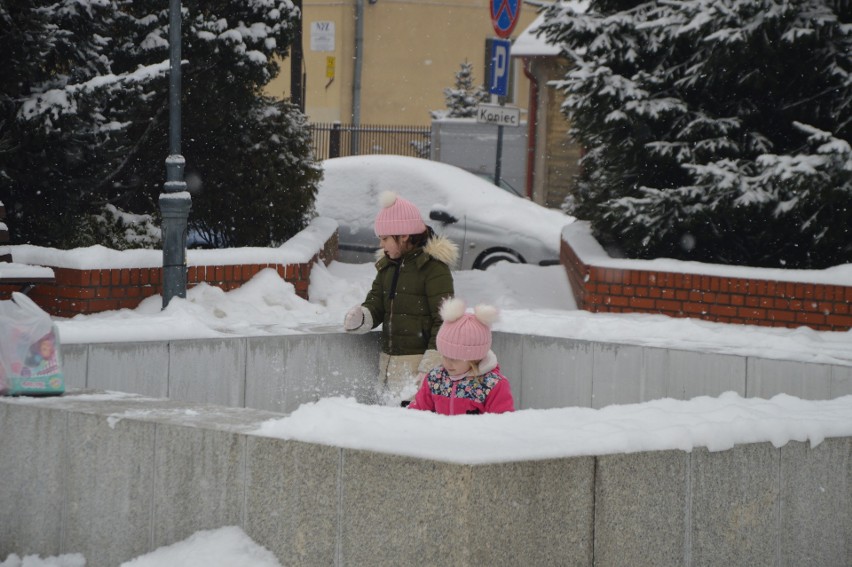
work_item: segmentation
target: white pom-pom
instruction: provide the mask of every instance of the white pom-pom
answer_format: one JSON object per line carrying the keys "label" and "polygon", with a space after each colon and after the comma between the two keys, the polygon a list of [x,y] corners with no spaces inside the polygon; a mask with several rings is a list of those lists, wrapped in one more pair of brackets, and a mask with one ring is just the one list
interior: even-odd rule
{"label": "white pom-pom", "polygon": [[441,304],[440,313],[443,321],[450,322],[455,321],[464,315],[466,306],[463,301],[457,298],[448,298]]}
{"label": "white pom-pom", "polygon": [[474,312],[475,316],[480,322],[489,327],[498,320],[499,316],[498,310],[494,306],[481,304],[475,307]]}
{"label": "white pom-pom", "polygon": [[397,194],[392,191],[385,191],[380,194],[379,199],[379,203],[382,208],[386,208],[392,206],[396,202],[397,198]]}

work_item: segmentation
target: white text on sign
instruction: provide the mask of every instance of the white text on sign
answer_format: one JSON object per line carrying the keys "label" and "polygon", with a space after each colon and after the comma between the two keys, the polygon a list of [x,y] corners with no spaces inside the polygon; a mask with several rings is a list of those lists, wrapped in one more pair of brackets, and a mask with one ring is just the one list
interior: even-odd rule
{"label": "white text on sign", "polygon": [[520,126],[520,109],[517,107],[483,104],[479,104],[476,113],[478,123],[486,123],[507,126],[516,127]]}

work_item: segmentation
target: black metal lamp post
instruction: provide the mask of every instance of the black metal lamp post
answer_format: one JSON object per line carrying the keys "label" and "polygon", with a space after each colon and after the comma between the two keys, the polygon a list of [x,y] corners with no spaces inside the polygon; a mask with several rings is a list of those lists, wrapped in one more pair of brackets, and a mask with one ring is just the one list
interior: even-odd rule
{"label": "black metal lamp post", "polygon": [[166,160],[166,181],[158,201],[162,217],[163,263],[162,273],[163,309],[174,296],[186,298],[187,274],[186,249],[188,213],[191,207],[191,198],[186,189],[184,178],[185,161],[181,153],[181,0],[169,0],[169,38],[170,60],[169,93],[169,154]]}

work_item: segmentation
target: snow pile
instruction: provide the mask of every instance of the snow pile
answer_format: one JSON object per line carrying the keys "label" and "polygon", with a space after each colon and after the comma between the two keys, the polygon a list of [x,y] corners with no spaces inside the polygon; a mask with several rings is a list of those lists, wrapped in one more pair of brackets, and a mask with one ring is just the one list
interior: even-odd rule
{"label": "snow pile", "polygon": [[392,407],[363,405],[350,398],[328,398],[304,405],[285,418],[266,421],[256,432],[264,436],[464,464],[484,464],[582,456],[669,450],[691,451],[701,446],[713,451],[727,450],[739,444],[769,442],[778,448],[791,441],[807,441],[815,447],[828,437],[852,436],[852,395],[828,400],[803,400],[782,393],[770,399],[744,398],[732,391],[717,397],[702,396],[687,400],[661,399],[637,404],[613,405],[598,409],[575,407],[541,410],[523,410],[507,414],[447,416]]}
{"label": "snow pile", "polygon": [[[197,532],[185,540],[156,550],[121,564],[121,567],[280,567],[280,563],[270,551],[258,545],[239,528],[235,526],[229,526],[216,529]],[[81,554],[67,554],[45,558],[35,555],[21,557],[12,553],[6,560],[0,563],[0,567],[86,567],[86,560]]]}

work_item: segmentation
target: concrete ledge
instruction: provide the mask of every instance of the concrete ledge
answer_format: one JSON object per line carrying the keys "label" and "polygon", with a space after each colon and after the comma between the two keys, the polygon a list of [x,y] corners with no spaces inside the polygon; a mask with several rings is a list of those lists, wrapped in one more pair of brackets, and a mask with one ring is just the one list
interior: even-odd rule
{"label": "concrete ledge", "polygon": [[[63,363],[68,388],[113,390],[183,401],[211,403],[289,413],[301,404],[332,396],[348,396],[365,403],[374,400],[379,351],[379,333],[360,335],[330,333],[187,340],[160,342],[63,345]],[[542,409],[573,406],[600,408],[612,404],[636,403],[661,398],[689,399],[701,395],[717,396],[731,390],[742,396],[769,398],[782,392],[806,399],[829,399],[852,394],[852,366],[810,363],[721,354],[496,332],[492,341],[504,374],[509,378],[518,409]]]}
{"label": "concrete ledge", "polygon": [[82,553],[90,567],[111,567],[198,531],[228,525],[240,525],[253,540],[273,551],[283,565],[564,565],[581,566],[804,565],[845,566],[852,560],[852,438],[829,438],[815,448],[792,442],[779,449],[768,443],[741,445],[727,451],[660,452],[594,456],[483,465],[454,464],[263,437],[251,433],[265,420],[282,417],[279,413],[114,394],[76,392],[59,398],[0,398],[0,480],[0,555]]}

